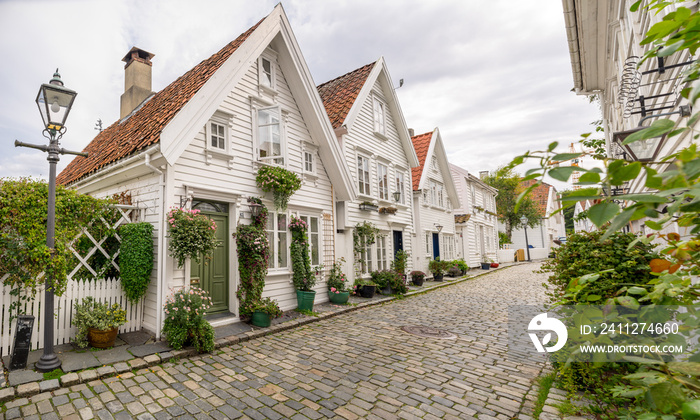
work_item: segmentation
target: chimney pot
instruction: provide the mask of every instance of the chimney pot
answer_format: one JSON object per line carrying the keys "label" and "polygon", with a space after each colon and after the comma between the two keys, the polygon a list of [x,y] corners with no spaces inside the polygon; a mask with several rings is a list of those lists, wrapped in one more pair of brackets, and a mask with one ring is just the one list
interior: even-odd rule
{"label": "chimney pot", "polygon": [[485,170],[486,171],[479,171],[479,178],[482,180],[488,176],[489,175],[489,171]]}
{"label": "chimney pot", "polygon": [[413,128],[408,128],[408,130],[410,137],[414,137],[415,136],[415,132]]}

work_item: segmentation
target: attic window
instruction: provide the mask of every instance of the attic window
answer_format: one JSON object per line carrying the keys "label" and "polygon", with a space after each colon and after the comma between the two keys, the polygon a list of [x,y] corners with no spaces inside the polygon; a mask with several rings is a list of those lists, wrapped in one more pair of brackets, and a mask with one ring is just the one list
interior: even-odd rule
{"label": "attic window", "polygon": [[275,90],[276,86],[274,61],[270,57],[260,56],[258,63],[258,67],[259,85],[263,88],[271,90]]}
{"label": "attic window", "polygon": [[373,113],[374,129],[375,133],[385,136],[386,134],[386,108],[385,103],[378,98],[379,97],[373,96]]}

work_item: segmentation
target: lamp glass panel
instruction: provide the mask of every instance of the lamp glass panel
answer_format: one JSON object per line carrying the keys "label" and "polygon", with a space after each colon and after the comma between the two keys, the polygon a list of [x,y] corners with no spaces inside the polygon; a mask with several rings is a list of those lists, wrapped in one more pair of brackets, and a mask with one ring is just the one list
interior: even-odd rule
{"label": "lamp glass panel", "polygon": [[650,139],[640,140],[626,145],[632,153],[637,160],[650,160],[652,159],[662,137],[656,137]]}

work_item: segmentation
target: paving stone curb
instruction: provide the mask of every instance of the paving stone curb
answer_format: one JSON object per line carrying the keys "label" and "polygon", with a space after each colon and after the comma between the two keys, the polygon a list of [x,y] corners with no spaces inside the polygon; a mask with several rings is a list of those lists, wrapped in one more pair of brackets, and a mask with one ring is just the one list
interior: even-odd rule
{"label": "paving stone curb", "polygon": [[[185,348],[180,350],[174,350],[107,365],[76,372],[66,373],[58,379],[25,383],[17,386],[9,386],[0,389],[0,404],[18,397],[30,397],[46,391],[52,391],[119,375],[167,362],[173,359],[180,359],[192,357],[200,354],[193,348]],[[299,318],[266,328],[255,329],[238,336],[230,336],[215,340],[215,349],[229,346],[275,334],[301,326],[317,322],[359,310],[391,302],[398,299],[402,299],[427,293],[431,291],[458,284],[519,264],[506,265],[473,275],[466,275],[461,278],[432,285],[423,289],[410,291],[401,298],[392,296],[361,303],[337,310],[328,312],[312,317]]]}

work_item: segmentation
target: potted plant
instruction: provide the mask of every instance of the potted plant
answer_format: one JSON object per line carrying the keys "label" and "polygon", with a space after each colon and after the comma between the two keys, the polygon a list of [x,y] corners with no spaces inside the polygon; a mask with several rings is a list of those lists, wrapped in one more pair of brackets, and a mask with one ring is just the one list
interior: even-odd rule
{"label": "potted plant", "polygon": [[489,270],[491,264],[491,260],[484,254],[482,254],[481,259],[481,269],[484,270]]}
{"label": "potted plant", "polygon": [[425,277],[425,273],[421,271],[415,270],[410,273],[413,285],[418,286],[422,286],[424,282]]}
{"label": "potted plant", "polygon": [[378,206],[373,203],[369,201],[365,201],[361,203],[360,202],[359,208],[364,211],[378,211]]}
{"label": "potted plant", "polygon": [[346,261],[342,257],[335,261],[330,270],[329,277],[327,281],[329,300],[333,303],[340,304],[344,304],[348,302],[350,293],[347,289],[347,280],[345,275],[342,271],[342,264]]}
{"label": "potted plant", "polygon": [[286,210],[289,199],[295,192],[301,188],[301,179],[293,172],[278,166],[262,166],[258,171],[256,178],[257,186],[265,192],[272,191],[275,208],[282,211]]}
{"label": "potted plant", "polygon": [[167,298],[164,306],[165,318],[163,325],[162,332],[166,337],[169,344],[173,349],[178,350],[187,344],[191,344],[198,352],[210,352],[214,350],[214,329],[204,317],[207,309],[211,308],[211,299],[206,291],[191,286],[188,290],[180,289],[171,296]]}
{"label": "potted plant", "polygon": [[403,250],[397,250],[394,257],[394,261],[392,263],[392,269],[403,276],[405,273],[406,268],[408,259],[410,254]]}
{"label": "potted plant", "polygon": [[444,262],[439,259],[439,258],[429,261],[429,269],[433,275],[433,280],[439,282],[443,281],[443,278],[445,270]]}
{"label": "potted plant", "polygon": [[312,289],[316,282],[316,276],[311,268],[309,248],[309,243],[307,235],[308,226],[304,220],[292,216],[289,226],[292,237],[290,247],[292,262],[292,268],[293,272],[292,279],[296,292],[298,305],[298,309],[312,311],[316,292]]}
{"label": "potted plant", "polygon": [[375,291],[376,293],[377,284],[367,279],[357,279],[354,286],[355,294],[360,296],[364,298],[370,298],[374,297]]}
{"label": "potted plant", "polygon": [[271,323],[271,319],[281,316],[282,313],[277,302],[268,297],[267,297],[251,304],[250,308],[252,312],[251,319],[251,323],[256,326],[263,327],[269,327]]}
{"label": "potted plant", "polygon": [[77,329],[75,341],[79,347],[86,347],[89,343],[92,347],[101,348],[106,348],[113,347],[118,333],[118,327],[126,323],[126,311],[122,309],[120,305],[116,303],[112,305],[95,301],[94,298],[89,296],[82,299],[82,302],[75,305],[75,314],[73,320],[73,324]]}
{"label": "potted plant", "polygon": [[395,207],[380,207],[377,211],[381,214],[390,214],[392,215],[396,213],[397,212],[397,208]]}
{"label": "potted plant", "polygon": [[467,273],[469,269],[469,268],[468,264],[464,261],[465,260],[460,258],[460,259],[455,260],[454,259],[453,264],[457,266],[461,272],[461,276]]}
{"label": "potted plant", "polygon": [[205,215],[201,214],[199,210],[189,210],[178,208],[170,210],[167,216],[169,228],[169,247],[170,255],[177,260],[178,267],[182,267],[187,259],[193,259],[199,263],[200,255],[207,255],[216,247],[217,243],[215,235],[216,229],[216,223]]}
{"label": "potted plant", "polygon": [[462,273],[461,269],[458,266],[454,261],[450,261],[449,267],[447,271],[449,276],[452,277],[457,277],[461,275]]}

